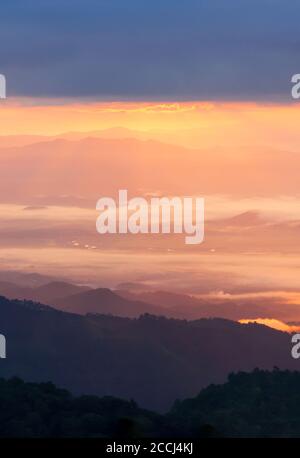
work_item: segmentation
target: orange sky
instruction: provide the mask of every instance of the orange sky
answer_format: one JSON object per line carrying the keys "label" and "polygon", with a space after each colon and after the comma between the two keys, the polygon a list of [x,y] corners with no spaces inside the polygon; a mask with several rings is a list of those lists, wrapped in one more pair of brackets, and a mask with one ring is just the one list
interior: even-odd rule
{"label": "orange sky", "polygon": [[53,101],[33,99],[10,99],[0,103],[0,135],[29,134],[55,135],[63,132],[74,131],[89,131],[105,129],[118,126],[140,131],[147,131],[159,139],[167,139],[160,131],[170,131],[169,142],[179,143],[188,146],[230,145],[234,144],[239,145],[264,143],[268,145],[271,143],[277,146],[295,147],[300,141],[300,132],[298,126],[300,111],[300,104],[295,103],[290,105],[262,105],[251,103],[229,103],[195,102],[184,103],[124,102],[81,103],[64,100]]}
{"label": "orange sky", "polygon": [[291,333],[296,333],[300,331],[300,326],[298,325],[290,325],[283,322],[279,320],[268,318],[255,318],[257,319],[248,320],[250,319],[245,319],[239,320],[240,323],[245,324],[252,323],[256,323],[264,325],[280,331]]}
{"label": "orange sky", "polygon": [[[9,99],[0,103],[0,135],[41,135],[52,136],[67,132],[86,132],[88,136],[94,136],[94,131],[111,130],[98,136],[109,141],[51,142],[35,145],[33,139],[0,138],[0,234],[2,267],[62,275],[66,272],[74,279],[112,287],[123,281],[146,281],[162,289],[181,287],[184,291],[201,292],[202,285],[208,285],[209,292],[226,294],[230,289],[236,294],[270,291],[273,298],[281,290],[286,305],[294,307],[286,317],[298,320],[299,288],[298,284],[300,208],[299,182],[300,158],[298,151],[300,144],[300,104],[282,105],[262,105],[250,103],[213,103],[209,102],[169,103],[82,102],[17,99]],[[206,241],[191,253],[187,253],[184,246],[171,238],[160,240],[101,239],[95,229],[96,214],[94,205],[100,196],[110,195],[114,187],[129,189],[132,197],[153,192],[204,196],[206,200]],[[23,143],[29,146],[13,149],[3,148]],[[198,148],[194,151],[164,144]],[[77,140],[77,135],[64,135],[66,139]],[[137,139],[124,141],[123,135]],[[155,144],[143,140],[159,140]],[[277,319],[286,318],[278,312]],[[230,219],[245,213],[240,219]],[[271,326],[283,326],[271,321]],[[119,129],[131,129],[127,133]],[[26,206],[34,206],[29,212]]]}

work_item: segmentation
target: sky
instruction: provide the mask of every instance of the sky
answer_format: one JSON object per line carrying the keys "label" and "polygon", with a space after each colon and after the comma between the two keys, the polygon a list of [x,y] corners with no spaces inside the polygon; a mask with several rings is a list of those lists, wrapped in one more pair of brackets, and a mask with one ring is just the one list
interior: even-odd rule
{"label": "sky", "polygon": [[[252,313],[242,319],[260,318],[278,326],[274,320],[300,321],[300,291],[299,287],[300,169],[300,102],[291,98],[291,76],[300,72],[299,54],[300,44],[299,24],[300,4],[298,0],[180,0],[1,0],[0,71],[7,79],[7,99],[0,102],[0,268],[49,274],[78,282],[115,288],[119,283],[130,282],[144,284],[148,287],[204,295],[207,300],[242,301]],[[205,243],[191,251],[175,238],[100,238],[95,229],[95,206],[99,197],[113,195],[121,188],[130,190],[131,196],[169,195],[199,195],[206,199]],[[266,299],[269,308],[259,308]]]}
{"label": "sky", "polygon": [[148,2],[136,0],[1,0],[0,71],[7,76],[9,96],[46,97],[87,97],[103,100],[225,100],[278,101],[290,103],[290,77],[298,71],[300,4],[298,0],[214,0],[153,0]]}

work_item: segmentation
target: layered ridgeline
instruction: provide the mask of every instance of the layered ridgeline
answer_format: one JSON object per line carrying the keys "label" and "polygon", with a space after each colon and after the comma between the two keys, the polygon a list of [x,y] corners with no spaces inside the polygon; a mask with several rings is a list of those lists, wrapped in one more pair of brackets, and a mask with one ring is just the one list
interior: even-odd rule
{"label": "layered ridgeline", "polygon": [[130,318],[138,317],[142,314],[161,315],[170,318],[196,320],[203,318],[220,317],[236,321],[243,319],[274,318],[285,323],[298,321],[298,305],[294,303],[288,303],[284,297],[279,299],[274,297],[249,297],[243,298],[238,295],[238,300],[232,296],[221,298],[200,297],[166,290],[149,290],[138,289],[140,284],[120,284],[118,288],[113,290],[103,287],[93,288],[35,274],[23,274],[1,271],[0,276],[0,295],[12,299],[28,300],[41,303],[63,311],[84,315],[88,313],[109,314],[116,316]]}
{"label": "layered ridgeline", "polygon": [[162,415],[140,408],[135,402],[109,397],[83,396],[75,397],[66,390],[59,389],[51,383],[24,383],[19,377],[8,380],[0,379],[0,437],[111,437],[120,439],[149,437],[156,438],[170,437],[193,438],[218,437],[300,437],[300,398],[299,394],[300,372],[280,371],[276,369],[271,372],[256,369],[251,373],[242,372],[230,375],[227,383],[223,385],[212,385],[201,391],[197,397],[175,403],[169,413]]}
{"label": "layered ridgeline", "polygon": [[9,300],[1,296],[0,301],[0,333],[6,336],[7,344],[7,359],[0,361],[0,376],[7,378],[17,376],[33,382],[51,381],[61,387],[66,388],[76,394],[90,394],[102,396],[113,396],[135,401],[143,407],[161,411],[169,409],[175,400],[196,395],[200,389],[212,383],[223,383],[230,372],[239,370],[250,371],[257,367],[271,370],[275,365],[281,369],[298,369],[299,363],[291,358],[290,335],[261,325],[253,324],[246,325],[222,319],[203,319],[195,321],[175,320],[162,317],[146,315],[133,319],[101,315],[90,315],[82,316],[60,311],[28,301]]}

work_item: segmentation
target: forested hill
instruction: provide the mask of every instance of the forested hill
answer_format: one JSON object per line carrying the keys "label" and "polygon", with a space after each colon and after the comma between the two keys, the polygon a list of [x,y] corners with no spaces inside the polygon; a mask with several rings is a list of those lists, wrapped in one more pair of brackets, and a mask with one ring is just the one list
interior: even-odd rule
{"label": "forested hill", "polygon": [[224,319],[204,319],[192,321],[169,319],[162,317],[146,315],[132,319],[101,315],[89,315],[83,316],[59,311],[32,302],[10,300],[0,297],[0,333],[6,337],[7,345],[7,358],[0,360],[0,377],[8,378],[17,376],[27,381],[38,382],[50,381],[78,395],[87,394],[102,396],[112,396],[128,400],[133,399],[142,407],[164,412],[170,409],[175,400],[194,396],[203,388],[212,383],[224,383],[230,372],[250,371],[257,367],[264,369],[272,369],[275,365],[281,369],[298,369],[299,361],[291,358],[291,335],[257,324],[244,325]]}
{"label": "forested hill", "polygon": [[248,373],[230,374],[228,382],[222,385],[212,385],[202,390],[197,397],[176,403],[168,414],[162,415],[139,408],[135,402],[109,397],[84,396],[74,397],[67,391],[56,388],[52,383],[24,383],[19,377],[8,380],[0,379],[0,437],[96,437],[135,438],[150,437],[154,438],[169,437],[210,438],[219,437],[300,437],[300,373],[275,369],[271,372],[258,370]]}
{"label": "forested hill", "polygon": [[251,373],[242,372],[230,375],[227,383],[220,385],[212,385],[202,390],[197,397],[180,402],[176,402],[168,417],[175,428],[181,426],[184,435],[198,436],[200,430],[208,435],[224,437],[300,437],[300,372],[282,371],[275,369],[271,372],[256,369]]}

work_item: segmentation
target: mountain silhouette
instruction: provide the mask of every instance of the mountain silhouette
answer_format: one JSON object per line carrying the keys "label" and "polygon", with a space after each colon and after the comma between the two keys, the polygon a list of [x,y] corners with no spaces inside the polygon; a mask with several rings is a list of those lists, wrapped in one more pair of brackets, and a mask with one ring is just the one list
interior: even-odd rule
{"label": "mountain silhouette", "polygon": [[[0,161],[0,194],[5,202],[23,202],[31,205],[61,202],[60,197],[68,195],[74,203],[78,202],[78,195],[90,205],[95,205],[95,201],[99,195],[99,182],[102,195],[113,196],[120,189],[128,189],[129,193],[139,195],[140,188],[158,190],[163,188],[165,193],[175,195],[198,195],[201,181],[201,194],[224,193],[238,195],[249,194],[249,188],[253,192],[267,194],[295,192],[299,178],[299,156],[292,152],[274,150],[263,156],[260,151],[243,150],[243,162],[237,162],[237,154],[225,155],[217,149],[208,152],[204,149],[191,149],[154,140],[144,140],[133,138],[102,138],[88,137],[75,140],[53,137],[49,140],[21,146],[1,148]],[[273,167],[269,168],[269,156],[272,152]],[[281,170],[287,167],[289,171],[283,177]],[[235,170],[238,164],[239,170],[238,177]],[[43,200],[36,196],[49,196]],[[34,180],[31,178],[34,165]],[[170,163],[174,173],[170,173]],[[177,180],[179,170],[181,179]]]}
{"label": "mountain silhouette", "polygon": [[69,296],[82,293],[90,290],[91,288],[84,286],[78,286],[70,283],[59,281],[51,282],[41,286],[35,289],[31,298],[35,300],[46,301],[47,304],[67,296]]}
{"label": "mountain silhouette", "polygon": [[241,372],[229,375],[228,382],[222,385],[212,385],[203,390],[194,398],[176,402],[168,416],[168,420],[174,428],[180,427],[183,436],[187,435],[191,437],[201,437],[201,432],[216,437],[271,437],[275,438],[284,437],[300,437],[299,404],[300,371],[281,371],[276,367],[272,372],[255,369],[252,373]]}
{"label": "mountain silhouette", "polygon": [[250,373],[241,372],[230,374],[226,383],[221,385],[211,385],[203,390],[195,397],[175,402],[170,411],[164,415],[140,408],[134,401],[128,401],[109,396],[101,397],[86,395],[75,397],[69,391],[56,387],[52,382],[36,383],[27,383],[16,377],[6,380],[0,378],[0,404],[5,407],[0,410],[0,437],[111,437],[117,439],[135,439],[144,437],[159,438],[207,438],[238,437],[266,438],[275,437],[300,437],[299,398],[300,371],[282,371],[275,368],[271,371],[264,371],[256,369]]}
{"label": "mountain silhouette", "polygon": [[52,382],[40,383],[26,383],[19,378],[14,377],[8,380],[0,379],[0,404],[6,408],[0,410],[0,438],[23,437],[39,438],[78,437],[112,437],[125,438],[148,437],[159,437],[168,436],[172,431],[168,428],[166,419],[158,414],[139,408],[135,402],[123,400],[111,397],[82,396],[74,398],[68,390],[59,389]]}
{"label": "mountain silhouette", "polygon": [[290,352],[291,348],[290,335],[261,325],[253,324],[244,325],[223,319],[203,319],[195,321],[177,320],[148,315],[144,315],[137,319],[122,318],[105,315],[88,315],[84,316],[58,311],[50,307],[30,301],[16,301],[0,297],[0,333],[5,335],[7,340],[7,359],[0,361],[0,376],[5,377],[19,376],[28,381],[41,382],[50,380],[63,388],[67,388],[76,394],[86,393],[102,396],[106,395],[135,400],[142,406],[161,411],[168,409],[175,400],[196,395],[201,388],[213,383],[223,383],[230,372],[239,370],[250,371],[256,367],[270,369],[274,366],[284,369],[296,369],[299,363],[291,358]]}
{"label": "mountain silhouette", "polygon": [[159,315],[163,314],[163,309],[159,307],[137,300],[128,300],[116,294],[107,288],[99,288],[97,289],[93,289],[59,299],[55,300],[54,303],[58,308],[68,312],[77,313],[84,315],[88,313],[108,314],[125,317],[137,317],[144,313],[147,313]]}
{"label": "mountain silhouette", "polygon": [[42,303],[63,310],[84,315],[88,313],[109,314],[122,317],[138,317],[144,313],[171,318],[195,320],[203,318],[221,317],[231,320],[266,319],[270,320],[270,317],[286,323],[290,318],[297,315],[297,304],[287,304],[282,301],[272,297],[268,298],[247,298],[235,300],[231,300],[192,296],[192,295],[160,290],[149,291],[136,289],[118,289],[113,291],[107,288],[93,288],[58,280],[50,281],[44,281],[36,286],[27,285],[27,278],[19,284],[8,281],[1,281],[0,275],[0,294],[10,299],[24,299]]}
{"label": "mountain silhouette", "polygon": [[0,294],[11,299],[24,299],[43,302],[46,304],[52,304],[57,300],[63,297],[75,294],[82,292],[88,291],[90,288],[86,286],[80,286],[65,282],[59,281],[55,281],[43,284],[39,286],[35,287],[25,286],[19,285],[15,283],[4,281],[0,281]]}

